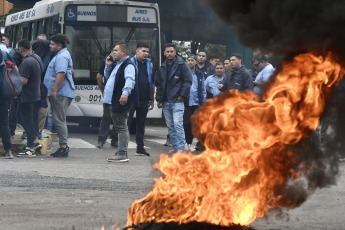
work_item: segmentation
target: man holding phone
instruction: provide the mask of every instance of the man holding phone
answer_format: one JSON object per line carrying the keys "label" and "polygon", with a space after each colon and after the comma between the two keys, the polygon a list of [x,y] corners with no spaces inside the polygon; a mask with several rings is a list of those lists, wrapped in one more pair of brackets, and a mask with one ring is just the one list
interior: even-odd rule
{"label": "man holding phone", "polygon": [[[111,122],[111,104],[103,103],[103,116],[100,125],[99,133],[98,138],[98,143],[97,147],[102,148],[106,141],[108,135]],[[104,99],[104,88],[107,82],[107,80],[104,75],[105,65],[106,59],[103,59],[100,66],[96,77],[97,83],[102,94],[102,95]],[[118,147],[118,135],[113,126],[111,133],[111,146],[116,147]],[[114,56],[113,49],[110,54],[107,58],[113,62],[114,60]]]}
{"label": "man holding phone", "polygon": [[129,137],[127,122],[130,109],[138,106],[139,99],[138,96],[138,76],[136,66],[129,57],[129,48],[127,43],[120,42],[115,45],[113,52],[115,63],[112,62],[110,56],[106,60],[106,68],[104,74],[108,80],[104,90],[104,103],[111,104],[111,115],[115,129],[118,134],[118,150],[113,157],[109,158],[107,162],[127,162],[129,161],[127,153]]}

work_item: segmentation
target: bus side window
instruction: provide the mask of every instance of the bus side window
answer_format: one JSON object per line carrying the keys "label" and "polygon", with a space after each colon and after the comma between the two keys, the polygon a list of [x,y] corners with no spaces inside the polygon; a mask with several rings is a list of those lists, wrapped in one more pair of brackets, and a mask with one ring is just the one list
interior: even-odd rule
{"label": "bus side window", "polygon": [[52,34],[53,28],[53,17],[50,17],[45,19],[45,23],[46,27],[45,33],[49,38]]}
{"label": "bus side window", "polygon": [[22,26],[23,32],[21,40],[22,39],[29,39],[29,24],[30,23],[26,22],[25,23],[24,22]]}
{"label": "bus side window", "polygon": [[38,22],[34,21],[30,23],[30,40],[34,40],[36,37],[36,33],[37,23]]}
{"label": "bus side window", "polygon": [[20,24],[16,26],[15,35],[14,44],[16,45],[22,38],[23,33],[23,29],[21,24]]}
{"label": "bus side window", "polygon": [[52,34],[56,34],[61,32],[61,28],[59,24],[59,15],[54,15],[53,18],[53,23]]}
{"label": "bus side window", "polygon": [[9,35],[11,43],[10,44],[12,48],[14,45],[13,39],[14,41],[13,32],[14,26],[9,26],[11,27],[6,27],[5,32],[5,33]]}
{"label": "bus side window", "polygon": [[44,26],[45,28],[45,20],[43,19],[39,20],[37,22],[37,35],[40,34],[44,33],[45,29]]}

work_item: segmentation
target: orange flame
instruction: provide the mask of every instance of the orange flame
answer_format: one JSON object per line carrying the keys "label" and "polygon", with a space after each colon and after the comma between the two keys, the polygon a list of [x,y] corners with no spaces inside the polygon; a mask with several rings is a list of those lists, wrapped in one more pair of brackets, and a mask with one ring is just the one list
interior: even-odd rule
{"label": "orange flame", "polygon": [[332,85],[336,83],[343,75],[345,71],[334,59],[330,53],[326,57],[310,54],[302,54],[297,56],[293,60],[284,62],[281,70],[270,84],[263,101],[251,91],[241,93],[235,90],[222,94],[215,98],[207,101],[198,111],[194,118],[194,132],[207,148],[201,155],[194,155],[190,153],[176,154],[170,158],[165,154],[161,155],[160,162],[155,165],[166,176],[157,179],[153,189],[145,198],[135,201],[129,209],[127,226],[151,221],[184,223],[194,221],[226,226],[236,223],[247,225],[258,217],[262,217],[271,207],[293,207],[299,205],[305,201],[291,202],[284,198],[284,194],[290,189],[287,184],[289,180],[299,178],[298,166],[294,153],[286,150],[286,145],[294,145],[312,133],[318,126],[325,104],[325,98],[328,94]]}

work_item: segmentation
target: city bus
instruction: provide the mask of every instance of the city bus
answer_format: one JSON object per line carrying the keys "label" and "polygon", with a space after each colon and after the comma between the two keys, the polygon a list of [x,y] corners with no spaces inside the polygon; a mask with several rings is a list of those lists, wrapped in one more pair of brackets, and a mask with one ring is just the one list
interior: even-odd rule
{"label": "city bus", "polygon": [[[157,3],[149,3],[129,1],[109,0],[43,0],[36,3],[33,8],[12,14],[7,16],[5,26],[5,32],[10,36],[13,48],[22,39],[34,40],[41,33],[46,34],[48,38],[57,33],[62,33],[66,34],[70,42],[67,48],[71,55],[73,62],[73,68],[74,72],[73,77],[77,94],[68,110],[67,117],[68,121],[77,122],[81,125],[86,126],[92,125],[98,126],[103,113],[103,107],[102,109],[103,98],[96,81],[96,76],[102,60],[109,55],[115,43],[121,41],[127,42],[130,48],[130,57],[135,55],[137,43],[143,42],[149,45],[150,49],[150,57],[155,68],[157,70],[161,63],[161,46],[160,23],[159,9]],[[162,118],[162,111],[156,107],[147,114],[149,118]]]}

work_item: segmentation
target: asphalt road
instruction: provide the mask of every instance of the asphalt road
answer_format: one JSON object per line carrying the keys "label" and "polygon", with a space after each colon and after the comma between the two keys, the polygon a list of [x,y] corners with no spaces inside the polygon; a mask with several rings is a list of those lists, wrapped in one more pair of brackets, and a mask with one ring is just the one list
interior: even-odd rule
{"label": "asphalt road", "polygon": [[[72,149],[68,158],[60,159],[51,158],[47,155],[34,158],[16,158],[12,160],[0,159],[0,230],[6,229],[17,230],[58,230],[88,230],[101,229],[102,225],[109,230],[116,222],[120,228],[126,223],[126,211],[135,200],[142,198],[151,190],[154,181],[160,174],[151,166],[158,161],[160,154],[169,151],[169,147],[163,146],[167,132],[165,126],[148,126],[145,138],[151,157],[142,156],[142,157],[135,156],[135,136],[131,136],[129,155],[130,163],[110,163],[105,160],[114,154],[116,149],[106,143],[103,149],[97,149],[97,129],[70,127],[70,145]],[[345,229],[344,211],[345,207],[345,163],[341,163],[337,185],[316,191],[301,207],[281,213],[282,212],[271,213],[267,217],[257,219],[251,226],[257,229]],[[52,152],[57,146],[57,136],[53,137]]]}

